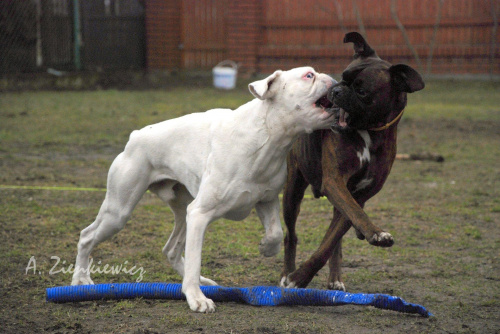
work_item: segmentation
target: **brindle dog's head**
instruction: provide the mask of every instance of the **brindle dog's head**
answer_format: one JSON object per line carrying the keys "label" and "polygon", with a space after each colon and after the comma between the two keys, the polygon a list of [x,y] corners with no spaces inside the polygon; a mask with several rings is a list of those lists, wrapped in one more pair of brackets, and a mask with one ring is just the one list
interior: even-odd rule
{"label": "brindle dog's head", "polygon": [[342,81],[334,86],[329,90],[328,98],[334,105],[335,123],[332,127],[336,130],[369,130],[391,121],[389,118],[393,117],[403,110],[407,101],[406,93],[411,93],[423,89],[425,85],[419,73],[409,66],[402,64],[393,65],[379,58],[376,53],[358,32],[350,32],[344,36],[344,43],[350,42],[354,43],[355,58],[342,74]]}

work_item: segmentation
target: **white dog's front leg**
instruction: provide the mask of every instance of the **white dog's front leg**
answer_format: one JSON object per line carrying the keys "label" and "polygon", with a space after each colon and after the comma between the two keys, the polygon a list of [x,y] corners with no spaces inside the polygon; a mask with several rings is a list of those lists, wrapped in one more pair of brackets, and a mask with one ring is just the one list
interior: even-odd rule
{"label": "white dog's front leg", "polygon": [[279,213],[280,206],[278,196],[273,201],[257,203],[255,208],[260,219],[265,229],[266,234],[262,239],[259,245],[259,250],[262,255],[268,257],[276,255],[280,251],[283,234]]}
{"label": "white dog's front leg", "polygon": [[185,295],[191,311],[206,313],[210,313],[215,311],[215,305],[213,301],[205,297],[200,288],[201,260],[203,240],[206,228],[211,221],[211,216],[201,213],[201,210],[188,207],[187,222],[187,228],[185,256],[184,276],[182,286],[182,291]]}

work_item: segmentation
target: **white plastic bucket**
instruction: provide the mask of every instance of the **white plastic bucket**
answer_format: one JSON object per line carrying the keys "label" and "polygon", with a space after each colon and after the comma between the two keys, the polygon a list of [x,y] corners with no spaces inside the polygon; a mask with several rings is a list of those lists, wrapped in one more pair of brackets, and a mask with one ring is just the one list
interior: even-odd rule
{"label": "white plastic bucket", "polygon": [[213,83],[216,88],[225,89],[229,90],[235,88],[236,84],[237,70],[237,65],[234,61],[228,60],[224,60],[215,66],[212,71],[213,73]]}

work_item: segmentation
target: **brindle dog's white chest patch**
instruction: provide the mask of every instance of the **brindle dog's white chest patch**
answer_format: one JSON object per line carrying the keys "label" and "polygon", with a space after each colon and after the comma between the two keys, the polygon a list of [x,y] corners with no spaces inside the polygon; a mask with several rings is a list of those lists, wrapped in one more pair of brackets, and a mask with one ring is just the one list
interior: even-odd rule
{"label": "brindle dog's white chest patch", "polygon": [[[364,164],[368,164],[370,161],[371,156],[370,155],[371,138],[366,130],[359,130],[358,132],[360,136],[361,136],[365,143],[365,147],[361,151],[357,152],[357,155],[360,160],[360,168],[362,168]],[[373,178],[370,178],[368,175],[364,177],[366,178],[361,179],[360,182],[356,185],[355,192],[359,191],[365,188],[370,185],[373,181]]]}
{"label": "brindle dog's white chest patch", "polygon": [[369,163],[370,161],[370,151],[369,151],[371,144],[371,139],[367,131],[365,130],[359,130],[358,132],[360,136],[361,136],[365,143],[365,146],[362,151],[358,152],[357,151],[357,155],[360,160],[360,168],[362,167],[364,163]]}

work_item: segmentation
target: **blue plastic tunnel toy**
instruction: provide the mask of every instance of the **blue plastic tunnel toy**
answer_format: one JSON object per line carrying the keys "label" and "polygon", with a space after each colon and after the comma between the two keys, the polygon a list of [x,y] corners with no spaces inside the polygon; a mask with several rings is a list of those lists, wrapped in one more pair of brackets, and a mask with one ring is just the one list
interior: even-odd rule
{"label": "blue plastic tunnel toy", "polygon": [[[349,304],[369,306],[406,313],[418,314],[428,318],[433,315],[421,305],[409,303],[398,297],[381,294],[365,294],[359,293],[353,294],[340,291],[312,289],[293,289],[268,286],[258,286],[246,288],[242,288],[215,286],[202,286],[201,289],[205,296],[217,302],[229,301],[249,304],[256,306],[300,305],[309,306],[336,306]],[[116,284],[105,284],[74,286],[68,286],[48,288],[46,301],[59,303],[99,300],[114,300],[139,298],[150,299],[162,299],[185,300],[185,297],[181,291],[182,284],[154,283],[118,283]]]}

